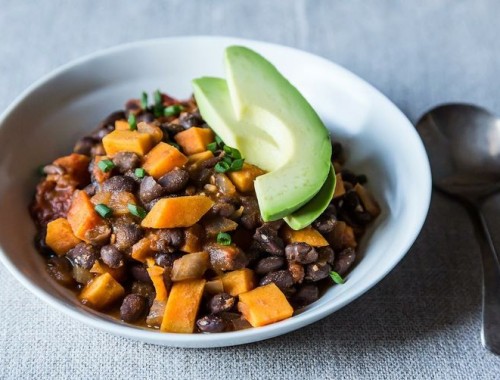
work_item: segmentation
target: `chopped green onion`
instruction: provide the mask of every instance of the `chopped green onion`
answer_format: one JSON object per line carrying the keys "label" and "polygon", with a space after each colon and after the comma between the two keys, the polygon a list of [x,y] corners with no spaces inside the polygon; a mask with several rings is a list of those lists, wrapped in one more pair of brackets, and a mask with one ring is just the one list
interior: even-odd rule
{"label": "chopped green onion", "polygon": [[101,217],[106,218],[110,217],[111,216],[113,212],[112,211],[109,207],[104,204],[97,204],[94,209]]}
{"label": "chopped green onion", "polygon": [[154,93],[154,101],[156,106],[162,105],[163,100],[161,92],[158,90],[157,89]]}
{"label": "chopped green onion", "polygon": [[183,110],[183,107],[179,105],[173,105],[166,107],[163,111],[165,117],[176,116]]}
{"label": "chopped green onion", "polygon": [[334,271],[330,271],[329,275],[336,284],[344,284],[345,281],[344,280],[338,273]]}
{"label": "chopped green onion", "polygon": [[216,172],[223,173],[227,172],[230,168],[230,164],[224,161],[221,161],[217,163],[214,168]]}
{"label": "chopped green onion", "polygon": [[232,153],[232,148],[227,145],[226,144],[223,148],[224,152],[228,154],[229,155],[233,154]]}
{"label": "chopped green onion", "polygon": [[215,152],[217,149],[217,144],[216,142],[212,142],[207,145],[207,149],[211,151],[211,152]]}
{"label": "chopped green onion", "polygon": [[132,130],[137,130],[137,123],[135,115],[131,113],[128,118],[129,129]]}
{"label": "chopped green onion", "polygon": [[167,142],[168,144],[174,147],[179,150],[182,149],[179,147],[181,146],[174,142],[169,141],[171,142]]}
{"label": "chopped green onion", "polygon": [[244,159],[236,159],[231,163],[230,170],[233,171],[238,171],[242,169],[244,161]]}
{"label": "chopped green onion", "polygon": [[136,168],[134,172],[135,176],[139,178],[143,178],[146,174],[145,169],[141,168]]}
{"label": "chopped green onion", "polygon": [[225,246],[230,245],[232,241],[231,237],[232,236],[227,233],[221,232],[217,234],[217,243]]}
{"label": "chopped green onion", "polygon": [[226,156],[225,155],[222,159],[222,162],[224,162],[228,164],[229,165],[231,165],[233,161],[230,157]]}
{"label": "chopped green onion", "polygon": [[216,141],[217,145],[222,146],[224,145],[224,143],[221,138],[217,135],[215,137],[215,143]]}
{"label": "chopped green onion", "polygon": [[239,150],[235,148],[231,148],[231,154],[232,158],[236,160],[236,159],[240,159],[242,158],[241,154]]}
{"label": "chopped green onion", "polygon": [[147,109],[148,105],[148,94],[146,92],[142,92],[141,101],[141,105],[142,109]]}
{"label": "chopped green onion", "polygon": [[115,166],[115,165],[112,161],[108,159],[104,159],[104,160],[99,161],[97,165],[104,173],[106,173],[112,170]]}
{"label": "chopped green onion", "polygon": [[131,214],[138,217],[142,219],[143,218],[147,215],[147,212],[141,207],[134,204],[129,203],[127,206]]}

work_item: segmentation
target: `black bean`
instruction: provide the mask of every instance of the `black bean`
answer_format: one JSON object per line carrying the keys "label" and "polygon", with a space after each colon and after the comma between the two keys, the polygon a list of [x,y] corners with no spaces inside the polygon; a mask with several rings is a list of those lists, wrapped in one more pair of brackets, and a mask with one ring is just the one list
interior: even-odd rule
{"label": "black bean", "polygon": [[163,188],[166,193],[170,194],[179,192],[183,190],[187,186],[189,179],[189,173],[185,170],[176,168],[159,178],[158,182]]}
{"label": "black bean", "polygon": [[260,284],[261,286],[273,283],[277,286],[282,290],[293,286],[293,278],[291,274],[288,270],[281,270],[269,273],[260,280]]}
{"label": "black bean", "polygon": [[333,270],[341,275],[341,276],[345,274],[350,268],[354,262],[356,258],[356,253],[354,249],[350,248],[346,248],[338,254],[333,267]]}
{"label": "black bean", "polygon": [[128,294],[124,299],[120,308],[120,315],[122,320],[126,322],[134,322],[138,320],[144,316],[146,309],[147,303],[146,298],[140,295],[136,294]]}
{"label": "black bean", "polygon": [[145,176],[140,185],[139,196],[142,202],[147,203],[152,201],[157,198],[161,197],[164,193],[164,189],[158,184],[154,178],[150,176]]}
{"label": "black bean", "polygon": [[315,262],[318,258],[318,252],[312,247],[306,243],[300,242],[292,243],[287,245],[285,249],[285,254],[287,259],[301,264],[309,264]]}
{"label": "black bean", "polygon": [[232,309],[235,303],[235,297],[234,297],[227,293],[220,293],[215,295],[210,299],[208,303],[208,307],[211,313],[215,314],[228,311]]}
{"label": "black bean", "polygon": [[331,270],[331,266],[328,263],[324,262],[317,262],[319,263],[315,263],[307,265],[306,268],[305,279],[309,281],[315,282],[323,279],[328,277]]}
{"label": "black bean", "polygon": [[140,166],[141,162],[140,158],[137,154],[130,152],[118,152],[113,158],[113,163],[115,164],[118,171],[123,174]]}
{"label": "black bean", "polygon": [[204,333],[215,333],[224,331],[226,327],[226,323],[224,319],[216,315],[208,315],[197,320],[197,325],[199,330]]}
{"label": "black bean", "polygon": [[204,122],[199,113],[182,113],[179,119],[180,124],[186,129],[196,126],[200,126],[204,124]]}
{"label": "black bean", "polygon": [[162,253],[157,253],[154,258],[155,260],[156,265],[163,267],[172,267],[175,260],[176,260],[182,256],[183,255],[179,252],[175,252],[169,253],[160,252]]}
{"label": "black bean", "polygon": [[136,119],[137,123],[142,122],[150,123],[151,122],[155,120],[155,119],[154,115],[150,112],[144,112],[142,113],[136,117]]}
{"label": "black bean", "polygon": [[157,251],[164,252],[173,252],[177,248],[184,244],[184,234],[183,230],[176,228],[170,229],[160,229],[155,232],[156,238],[153,242],[153,249]]}
{"label": "black bean", "polygon": [[117,247],[113,245],[106,245],[101,248],[100,253],[102,261],[111,268],[118,268],[124,265],[124,259],[123,254],[119,251]]}
{"label": "black bean", "polygon": [[135,115],[136,114],[142,110],[142,108],[140,102],[136,99],[131,99],[127,101],[125,105],[125,109],[127,114],[127,117],[132,111]]}
{"label": "black bean", "polygon": [[346,193],[343,198],[342,208],[345,210],[352,211],[360,212],[364,211],[364,210],[361,204],[359,197],[355,191],[353,190],[346,192]]}
{"label": "black bean", "polygon": [[343,154],[343,148],[341,144],[337,142],[332,142],[332,155],[331,157],[332,161],[336,161],[341,159]]}
{"label": "black bean", "polygon": [[116,238],[114,245],[122,252],[129,248],[143,237],[143,231],[140,226],[135,223],[129,218],[118,219],[118,220],[114,222],[113,227],[113,232]]}
{"label": "black bean", "polygon": [[280,269],[284,266],[286,260],[282,257],[276,256],[270,256],[272,257],[267,257],[262,259],[256,264],[255,268],[255,272],[259,275],[264,275],[270,272],[276,271]]}
{"label": "black bean", "polygon": [[352,185],[356,185],[358,181],[357,175],[351,171],[346,169],[342,169],[344,170],[341,170],[341,176],[343,181],[351,183]]}
{"label": "black bean", "polygon": [[76,284],[72,275],[72,267],[69,261],[64,257],[51,257],[47,262],[47,270],[50,276],[63,286],[70,287]]}
{"label": "black bean", "polygon": [[293,300],[296,305],[301,306],[305,306],[310,304],[316,301],[319,297],[319,290],[317,286],[313,284],[306,284],[298,289],[297,293],[293,296]]}
{"label": "black bean", "polygon": [[215,271],[228,271],[232,270],[241,269],[245,267],[248,263],[248,259],[244,252],[239,248],[233,245],[227,246],[222,245],[214,243],[205,245],[205,249],[209,252],[211,265]]}
{"label": "black bean", "polygon": [[333,249],[329,246],[324,246],[326,247],[319,247],[317,248],[318,254],[318,262],[325,262],[331,265],[333,265],[335,258],[335,254]]}
{"label": "black bean", "polygon": [[111,227],[106,223],[102,223],[104,224],[100,224],[85,232],[84,237],[85,235],[85,240],[89,242],[92,246],[100,246],[108,244],[111,234]]}
{"label": "black bean", "polygon": [[97,141],[93,138],[89,136],[86,136],[78,140],[73,149],[73,152],[79,154],[90,156],[91,152],[92,149],[96,142]]}
{"label": "black bean", "polygon": [[213,206],[211,210],[212,214],[217,214],[223,217],[228,217],[232,215],[236,210],[235,206],[229,203],[218,201]]}
{"label": "black bean", "polygon": [[115,121],[119,120],[126,119],[126,117],[125,113],[121,110],[114,112],[110,114],[103,120],[101,122],[98,127],[98,129],[108,128],[111,132],[114,128]]}
{"label": "black bean", "polygon": [[336,216],[330,216],[323,214],[318,217],[313,223],[313,227],[323,234],[326,234],[330,232],[334,229],[336,222],[337,224],[337,220]]}
{"label": "black bean", "polygon": [[219,155],[208,159],[202,162],[200,166],[203,168],[213,168],[217,163],[223,159],[223,157]]}
{"label": "black bean", "polygon": [[241,196],[241,202],[244,209],[241,218],[241,222],[244,227],[249,230],[253,230],[263,223],[262,222],[259,208],[258,203],[255,197],[247,196]]}
{"label": "black bean", "polygon": [[98,257],[98,253],[92,245],[84,243],[80,243],[69,251],[66,256],[73,264],[73,265],[77,265],[86,269],[91,269]]}
{"label": "black bean", "polygon": [[271,254],[276,255],[284,255],[284,243],[282,239],[278,236],[278,232],[275,226],[277,225],[270,223],[264,223],[261,227],[257,228],[255,233],[253,237],[260,245],[265,251]]}
{"label": "black bean", "polygon": [[89,197],[90,197],[94,196],[97,190],[97,185],[94,183],[92,183],[88,185],[82,190],[86,192]]}
{"label": "black bean", "polygon": [[178,124],[170,123],[163,123],[161,126],[161,128],[165,135],[169,135],[171,137],[175,136],[176,134],[185,130],[183,126]]}
{"label": "black bean", "polygon": [[361,211],[363,212],[353,212],[351,215],[352,219],[358,224],[363,226],[369,224],[373,219],[372,215],[365,211]]}
{"label": "black bean", "polygon": [[146,268],[141,264],[135,264],[130,266],[130,272],[133,278],[137,280],[138,281],[145,283],[150,283],[152,282]]}
{"label": "black bean", "polygon": [[131,178],[126,176],[118,175],[110,178],[103,182],[102,187],[102,191],[123,192],[127,192],[131,193],[134,192],[136,185],[135,181]]}

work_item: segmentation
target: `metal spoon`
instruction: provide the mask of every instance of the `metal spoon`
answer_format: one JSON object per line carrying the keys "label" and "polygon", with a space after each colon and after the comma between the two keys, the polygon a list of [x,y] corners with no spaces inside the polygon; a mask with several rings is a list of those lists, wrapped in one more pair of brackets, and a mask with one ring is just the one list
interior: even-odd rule
{"label": "metal spoon", "polygon": [[489,230],[481,209],[484,200],[500,190],[500,120],[486,110],[477,106],[462,104],[447,104],[435,108],[423,115],[417,124],[417,129],[425,145],[430,161],[434,186],[439,190],[461,201],[469,210],[481,248],[483,268],[482,312],[482,346],[500,356],[500,259],[493,244]]}

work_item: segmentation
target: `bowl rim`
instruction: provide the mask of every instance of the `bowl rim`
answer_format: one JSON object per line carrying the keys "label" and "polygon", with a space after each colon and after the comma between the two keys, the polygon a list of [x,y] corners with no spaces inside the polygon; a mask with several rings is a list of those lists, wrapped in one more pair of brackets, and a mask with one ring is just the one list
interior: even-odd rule
{"label": "bowl rim", "polygon": [[422,210],[416,217],[415,228],[412,232],[406,235],[404,246],[397,255],[391,255],[392,259],[376,277],[358,289],[353,289],[348,296],[334,306],[327,304],[319,306],[310,313],[301,313],[286,320],[265,326],[238,331],[212,334],[186,334],[166,333],[111,321],[103,318],[97,318],[85,312],[83,308],[73,308],[35,284],[17,268],[4,251],[0,242],[0,261],[7,269],[23,286],[40,299],[66,315],[94,328],[116,335],[155,344],[182,347],[217,347],[238,345],[267,339],[284,334],[315,322],[343,307],[365,293],[378,283],[397,265],[410,249],[422,228],[428,213],[431,197],[431,174],[429,162],[424,147],[416,130],[408,119],[394,103],[372,85],[340,65],[320,56],[295,48],[279,44],[257,40],[226,36],[208,35],[194,35],[190,36],[179,36],[139,40],[101,49],[73,60],[54,69],[37,80],[18,95],[0,115],[0,129],[11,113],[35,90],[62,74],[87,62],[130,49],[170,42],[182,42],[196,40],[216,41],[226,44],[256,45],[279,48],[304,55],[332,66],[337,70],[360,83],[392,105],[394,109],[407,122],[408,132],[413,137],[419,157],[414,158],[420,161],[422,172],[421,192]]}

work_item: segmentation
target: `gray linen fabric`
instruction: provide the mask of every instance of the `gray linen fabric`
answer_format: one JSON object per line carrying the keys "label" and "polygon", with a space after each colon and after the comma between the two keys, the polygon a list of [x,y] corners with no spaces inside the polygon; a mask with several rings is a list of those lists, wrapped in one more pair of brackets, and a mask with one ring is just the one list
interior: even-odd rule
{"label": "gray linen fabric", "polygon": [[[460,206],[438,194],[434,195],[427,223],[416,243],[402,263],[373,290],[335,314],[302,330],[264,342],[232,348],[193,350],[157,347],[116,337],[85,327],[50,308],[31,295],[0,266],[0,379],[71,379],[158,378],[194,379],[203,378],[252,379],[345,379],[369,378],[400,379],[500,379],[500,359],[485,351],[479,342],[480,320],[480,281],[479,252],[466,213]],[[405,1],[388,0],[312,1],[237,1],[233,0],[113,1],[0,0],[0,110],[4,108],[29,84],[63,63],[99,49],[130,41],[156,37],[199,34],[229,35],[281,43],[316,53],[343,65],[379,88],[414,121],[429,107],[441,102],[464,101],[481,104],[500,114],[500,26],[498,20],[500,1],[435,0]],[[492,201],[489,215],[496,239],[500,243],[499,201]]]}

